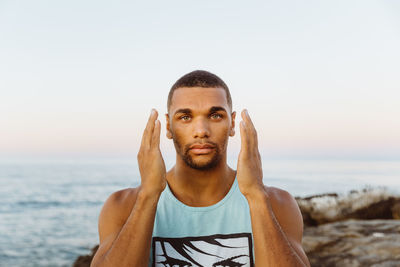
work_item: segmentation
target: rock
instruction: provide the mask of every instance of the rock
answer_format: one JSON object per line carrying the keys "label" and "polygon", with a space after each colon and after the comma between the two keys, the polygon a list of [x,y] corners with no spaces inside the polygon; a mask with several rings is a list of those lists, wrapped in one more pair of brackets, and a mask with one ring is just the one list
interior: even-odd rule
{"label": "rock", "polygon": [[379,188],[368,188],[361,191],[352,190],[348,195],[340,196],[334,193],[318,195],[302,198],[296,198],[298,204],[303,216],[304,224],[308,226],[315,226],[321,224],[349,219],[395,219],[400,218],[400,197],[390,195],[385,189]]}
{"label": "rock", "polygon": [[98,245],[94,247],[93,247],[91,251],[91,254],[87,255],[83,255],[78,257],[73,264],[73,267],[90,267],[90,265],[94,255],[96,252],[99,246]]}
{"label": "rock", "polygon": [[400,220],[349,220],[325,224],[314,227],[306,227],[304,231],[303,240],[303,247],[310,260],[311,266],[342,266],[346,267],[359,266],[400,266]]}
{"label": "rock", "polygon": [[392,207],[391,211],[392,211],[393,218],[396,219],[400,220],[400,203],[399,202],[395,203]]}

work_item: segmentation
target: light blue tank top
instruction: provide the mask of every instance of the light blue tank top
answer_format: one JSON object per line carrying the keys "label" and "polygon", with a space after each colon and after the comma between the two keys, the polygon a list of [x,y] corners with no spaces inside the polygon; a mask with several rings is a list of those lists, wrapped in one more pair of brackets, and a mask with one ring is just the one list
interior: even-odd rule
{"label": "light blue tank top", "polygon": [[236,178],[228,193],[222,200],[213,205],[205,207],[194,207],[188,206],[176,199],[167,185],[159,199],[154,224],[149,266],[176,266],[180,267],[195,266],[219,267],[220,266],[254,266],[254,261],[253,257],[254,253],[250,213],[248,203],[246,199],[240,191],[238,187],[237,179]]}

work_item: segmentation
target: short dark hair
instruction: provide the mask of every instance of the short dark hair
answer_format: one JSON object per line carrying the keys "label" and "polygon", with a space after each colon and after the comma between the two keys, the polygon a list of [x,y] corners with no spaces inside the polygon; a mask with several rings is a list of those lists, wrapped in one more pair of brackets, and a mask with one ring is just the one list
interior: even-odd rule
{"label": "short dark hair", "polygon": [[167,106],[168,113],[172,101],[172,97],[175,90],[179,88],[186,87],[192,87],[215,88],[222,88],[226,93],[228,105],[232,112],[232,101],[229,89],[223,80],[216,75],[210,72],[202,70],[196,70],[186,74],[177,80],[171,88],[169,92]]}

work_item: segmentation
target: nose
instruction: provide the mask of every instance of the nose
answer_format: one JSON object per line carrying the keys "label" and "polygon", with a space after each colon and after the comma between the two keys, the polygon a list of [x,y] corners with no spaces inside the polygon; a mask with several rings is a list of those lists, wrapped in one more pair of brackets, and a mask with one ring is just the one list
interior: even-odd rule
{"label": "nose", "polygon": [[198,118],[193,125],[194,125],[193,133],[193,137],[196,138],[208,138],[210,135],[210,131],[208,123],[206,119]]}

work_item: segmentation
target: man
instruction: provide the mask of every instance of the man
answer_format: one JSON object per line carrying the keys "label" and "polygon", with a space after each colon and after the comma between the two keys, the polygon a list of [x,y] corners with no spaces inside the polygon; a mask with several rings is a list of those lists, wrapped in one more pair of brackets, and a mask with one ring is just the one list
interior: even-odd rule
{"label": "man", "polygon": [[105,203],[99,218],[100,245],[91,266],[224,266],[310,266],[301,245],[303,223],[301,214],[294,198],[284,190],[263,185],[263,176],[256,131],[246,109],[241,112],[242,121],[240,123],[241,147],[236,172],[227,165],[227,144],[229,137],[235,135],[235,121],[236,113],[232,111],[232,102],[228,87],[218,76],[205,71],[194,71],[183,76],[171,88],[168,99],[168,112],[166,116],[167,137],[173,140],[176,151],[176,165],[167,172],[159,147],[161,126],[155,110],[152,111],[144,132],[138,156],[141,183],[139,187],[126,189],[113,193]]}

